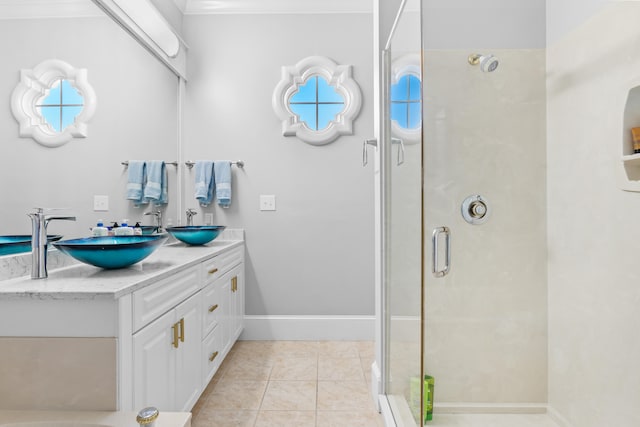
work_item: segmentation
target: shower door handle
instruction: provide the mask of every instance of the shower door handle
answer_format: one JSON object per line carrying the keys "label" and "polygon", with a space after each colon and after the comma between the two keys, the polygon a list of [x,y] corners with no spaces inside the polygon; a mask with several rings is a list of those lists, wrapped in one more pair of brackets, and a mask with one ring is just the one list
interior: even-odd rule
{"label": "shower door handle", "polygon": [[363,167],[367,165],[368,163],[367,145],[371,145],[375,147],[377,147],[377,139],[368,139],[363,141]]}
{"label": "shower door handle", "polygon": [[391,141],[392,145],[398,145],[397,162],[397,166],[401,166],[404,162],[405,156],[405,151],[404,142],[402,139],[398,138],[393,138],[392,136]]}
{"label": "shower door handle", "polygon": [[[432,272],[434,276],[439,278],[445,276],[450,272],[451,260],[450,229],[445,226],[434,228],[432,235]],[[445,245],[445,257],[444,266],[441,270],[439,267],[439,238],[442,233],[444,235]]]}

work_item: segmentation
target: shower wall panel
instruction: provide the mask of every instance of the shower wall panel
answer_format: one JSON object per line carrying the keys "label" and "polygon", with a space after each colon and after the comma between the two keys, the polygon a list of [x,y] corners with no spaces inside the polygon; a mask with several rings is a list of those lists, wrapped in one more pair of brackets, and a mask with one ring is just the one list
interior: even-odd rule
{"label": "shower wall panel", "polygon": [[[426,327],[424,348],[426,373],[434,376],[436,383],[436,404],[480,403],[494,405],[531,403],[542,404],[547,400],[547,334],[545,152],[545,54],[543,49],[513,50],[484,50],[479,53],[494,53],[501,63],[494,73],[485,73],[467,63],[467,57],[473,50],[426,50],[425,55],[425,151],[425,230],[428,239],[434,227],[446,225],[452,229],[452,269],[449,275],[441,279],[431,277],[431,248],[424,253],[427,271],[425,302]],[[491,211],[489,220],[481,225],[469,225],[460,214],[462,201],[471,194],[480,194],[488,200]]]}
{"label": "shower wall panel", "polygon": [[640,414],[637,409],[640,401],[640,337],[638,333],[640,293],[640,271],[638,262],[640,193],[621,191],[618,184],[624,132],[623,125],[624,108],[630,84],[640,78],[640,28],[637,23],[640,7],[639,2],[613,2],[568,35],[548,48],[548,176],[549,266],[549,404],[566,422],[566,426],[583,427],[617,426],[630,427],[640,425]]}

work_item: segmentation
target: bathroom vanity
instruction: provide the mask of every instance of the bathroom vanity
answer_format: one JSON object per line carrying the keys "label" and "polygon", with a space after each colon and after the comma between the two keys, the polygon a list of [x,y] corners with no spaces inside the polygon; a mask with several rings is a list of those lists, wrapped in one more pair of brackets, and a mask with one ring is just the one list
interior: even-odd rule
{"label": "bathroom vanity", "polygon": [[0,380],[0,395],[7,396],[0,409],[127,410],[138,410],[146,406],[156,406],[162,411],[190,411],[243,329],[244,305],[244,243],[241,231],[230,230],[231,240],[216,240],[204,246],[187,246],[181,243],[163,246],[142,262],[125,269],[104,270],[81,263],[52,271],[46,279],[34,280],[24,277],[0,281]]}

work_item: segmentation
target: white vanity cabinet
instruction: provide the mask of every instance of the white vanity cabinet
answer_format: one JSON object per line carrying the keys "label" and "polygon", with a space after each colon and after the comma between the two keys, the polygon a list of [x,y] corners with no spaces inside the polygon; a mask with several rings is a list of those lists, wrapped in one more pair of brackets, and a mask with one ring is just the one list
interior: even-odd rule
{"label": "white vanity cabinet", "polygon": [[[38,397],[28,393],[16,394],[5,409],[108,410],[138,410],[147,406],[156,406],[162,411],[190,411],[241,333],[244,314],[244,245],[241,238],[198,247],[171,245],[161,248],[135,268],[109,271],[83,265],[50,271],[49,278],[38,281],[20,278],[0,282],[0,344],[12,346],[11,358],[0,356],[0,363],[12,365],[11,376],[0,381],[0,394],[9,393],[21,379],[19,373],[28,370],[36,372]],[[53,378],[82,378],[88,381],[68,381],[63,384]],[[43,365],[40,356],[44,354],[56,354]]]}
{"label": "white vanity cabinet", "polygon": [[243,258],[243,248],[235,248],[161,281],[154,285],[146,287],[133,293],[133,391],[135,408],[155,406],[162,410],[177,411],[190,411],[242,330],[243,312],[238,311],[238,283],[244,269]]}

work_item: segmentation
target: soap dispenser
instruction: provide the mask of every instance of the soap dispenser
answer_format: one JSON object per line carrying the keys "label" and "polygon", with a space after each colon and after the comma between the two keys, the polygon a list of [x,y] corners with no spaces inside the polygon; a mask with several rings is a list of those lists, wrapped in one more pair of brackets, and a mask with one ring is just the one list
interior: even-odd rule
{"label": "soap dispenser", "polygon": [[94,237],[107,236],[109,231],[107,227],[105,227],[102,219],[99,219],[96,226],[92,228],[92,234]]}
{"label": "soap dispenser", "polygon": [[129,227],[128,225],[128,221],[127,219],[123,219],[121,223],[120,227],[115,228],[115,235],[118,236],[130,236],[134,234],[133,228]]}

